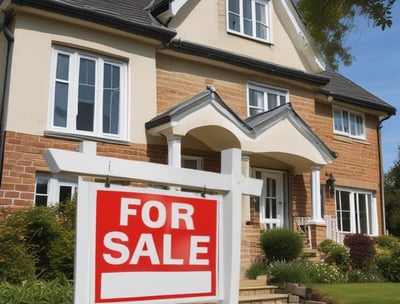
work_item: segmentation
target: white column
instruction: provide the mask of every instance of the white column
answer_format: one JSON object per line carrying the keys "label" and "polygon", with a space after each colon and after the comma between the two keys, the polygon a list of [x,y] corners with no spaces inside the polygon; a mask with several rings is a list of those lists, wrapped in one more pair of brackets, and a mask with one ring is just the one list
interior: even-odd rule
{"label": "white column", "polygon": [[[250,196],[248,195],[243,195],[242,198],[242,223],[245,223],[251,219],[250,216]],[[250,177],[250,157],[247,155],[242,155],[242,175],[245,177]]]}
{"label": "white column", "polygon": [[181,136],[173,135],[172,135],[167,138],[168,146],[168,165],[175,167],[181,167]]}
{"label": "white column", "polygon": [[322,219],[321,210],[321,202],[320,181],[320,168],[318,167],[312,167],[311,170],[311,219],[309,223],[310,224],[316,224],[325,225],[325,221]]}

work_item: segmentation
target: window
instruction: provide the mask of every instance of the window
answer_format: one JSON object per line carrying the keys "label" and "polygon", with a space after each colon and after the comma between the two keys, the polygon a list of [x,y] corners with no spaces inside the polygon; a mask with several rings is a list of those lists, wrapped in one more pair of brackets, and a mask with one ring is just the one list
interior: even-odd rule
{"label": "window", "polygon": [[356,138],[360,138],[365,139],[364,124],[364,119],[362,115],[356,113],[341,109],[334,109],[333,114],[334,132],[338,134],[344,135]]}
{"label": "window", "polygon": [[271,110],[275,108],[288,102],[288,92],[284,90],[273,88],[257,86],[253,85],[248,85],[248,112],[249,116],[251,116],[267,111]]}
{"label": "window", "polygon": [[111,59],[70,49],[54,48],[52,83],[51,106],[49,124],[50,130],[55,131],[76,134],[110,138],[118,140],[126,139],[127,135],[127,90],[126,86],[127,70],[126,63]]}
{"label": "window", "polygon": [[35,206],[48,206],[53,205],[60,202],[63,202],[72,198],[76,192],[77,188],[77,182],[74,180],[56,177],[49,175],[44,174],[40,174],[36,176],[35,199]]}
{"label": "window", "polygon": [[369,192],[347,189],[336,189],[336,205],[337,223],[339,231],[347,233],[361,233],[371,235],[377,235],[377,221],[376,200],[374,196]]}
{"label": "window", "polygon": [[203,159],[199,157],[187,156],[183,155],[181,158],[181,163],[182,161],[181,167],[184,168],[194,169],[201,170],[203,169]]}
{"label": "window", "polygon": [[228,31],[236,33],[257,39],[270,42],[269,7],[269,0],[227,0]]}

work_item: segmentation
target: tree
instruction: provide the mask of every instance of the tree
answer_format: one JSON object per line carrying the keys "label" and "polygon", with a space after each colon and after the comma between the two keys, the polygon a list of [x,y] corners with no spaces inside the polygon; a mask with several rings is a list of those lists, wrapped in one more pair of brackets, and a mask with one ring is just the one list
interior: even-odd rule
{"label": "tree", "polygon": [[379,27],[383,30],[392,26],[392,19],[391,10],[396,0],[298,0],[294,0],[297,8],[317,47],[325,58],[326,63],[330,69],[337,70],[340,60],[346,66],[350,66],[354,58],[350,53],[350,47],[345,45],[346,34],[355,26],[355,17],[359,16],[363,16],[372,22],[372,27]]}
{"label": "tree", "polygon": [[394,163],[390,170],[385,174],[385,188],[384,192],[385,196],[386,226],[390,233],[397,236],[400,236],[400,144],[398,147],[398,155],[397,159]]}

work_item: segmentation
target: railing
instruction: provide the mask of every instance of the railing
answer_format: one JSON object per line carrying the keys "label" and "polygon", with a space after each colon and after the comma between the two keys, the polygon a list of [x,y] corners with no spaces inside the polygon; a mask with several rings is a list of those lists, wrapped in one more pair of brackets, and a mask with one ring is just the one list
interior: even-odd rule
{"label": "railing", "polygon": [[338,230],[337,225],[336,219],[332,218],[333,217],[329,215],[325,215],[324,218],[324,219],[326,223],[326,235],[327,239],[330,239],[340,244],[343,244],[344,234]]}
{"label": "railing", "polygon": [[304,234],[307,238],[307,245],[310,247],[308,248],[312,248],[312,244],[311,231],[309,227],[309,225],[310,217],[295,217],[295,221],[297,226],[298,231]]}

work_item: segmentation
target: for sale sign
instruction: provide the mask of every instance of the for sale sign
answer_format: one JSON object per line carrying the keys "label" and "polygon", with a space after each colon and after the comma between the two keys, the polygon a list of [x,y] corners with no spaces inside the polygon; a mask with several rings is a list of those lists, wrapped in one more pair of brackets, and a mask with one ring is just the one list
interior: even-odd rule
{"label": "for sale sign", "polygon": [[217,296],[218,267],[217,263],[218,251],[217,247],[218,237],[218,199],[204,198],[191,195],[178,195],[142,191],[132,191],[97,190],[96,197],[94,288],[95,303],[120,303],[142,301],[155,303],[173,299],[211,298]]}

